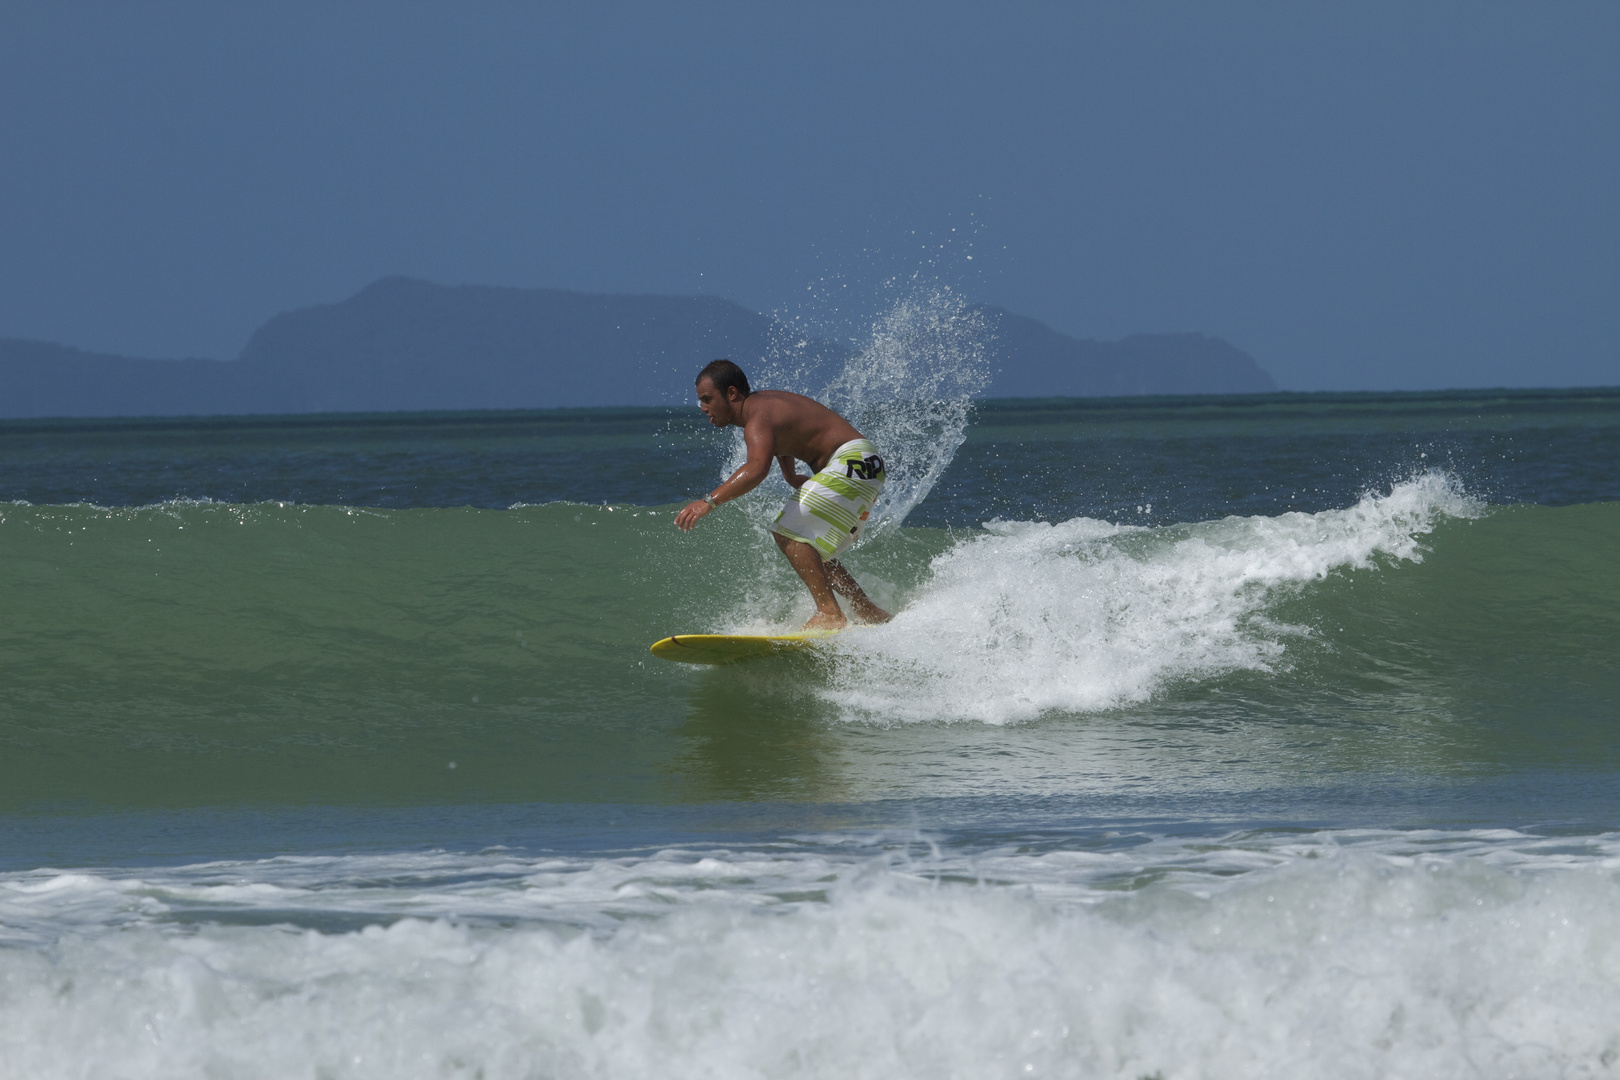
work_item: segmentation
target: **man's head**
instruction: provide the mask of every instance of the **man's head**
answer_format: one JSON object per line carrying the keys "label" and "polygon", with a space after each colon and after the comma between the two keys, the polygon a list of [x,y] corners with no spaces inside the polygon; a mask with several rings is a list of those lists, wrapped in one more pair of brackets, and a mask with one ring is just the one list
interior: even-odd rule
{"label": "man's head", "polygon": [[727,359],[717,359],[705,366],[696,379],[696,389],[701,409],[716,426],[727,426],[737,422],[742,403],[751,392],[746,374],[735,364]]}

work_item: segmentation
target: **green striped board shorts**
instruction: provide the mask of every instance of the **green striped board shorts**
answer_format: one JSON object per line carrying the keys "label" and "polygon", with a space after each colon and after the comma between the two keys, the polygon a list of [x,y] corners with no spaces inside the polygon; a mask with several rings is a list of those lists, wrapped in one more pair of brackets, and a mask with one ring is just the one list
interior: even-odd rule
{"label": "green striped board shorts", "polygon": [[858,439],[844,444],[836,450],[827,465],[799,487],[776,518],[771,531],[789,539],[812,544],[825,560],[834,558],[857,540],[883,488],[885,473],[883,460],[869,441]]}

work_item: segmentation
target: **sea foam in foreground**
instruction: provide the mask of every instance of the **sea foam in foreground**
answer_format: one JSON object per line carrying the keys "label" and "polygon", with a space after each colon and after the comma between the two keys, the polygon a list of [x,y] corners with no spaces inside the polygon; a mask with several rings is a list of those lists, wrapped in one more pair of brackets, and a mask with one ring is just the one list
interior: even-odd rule
{"label": "sea foam in foreground", "polygon": [[[602,858],[517,858],[507,853],[290,859],[117,873],[39,871],[0,878],[0,910],[13,941],[0,954],[0,1049],[8,1075],[34,1077],[626,1077],[1225,1077],[1281,1075],[1351,1077],[1602,1076],[1620,1057],[1620,931],[1619,836],[1592,837],[1575,844],[1507,832],[1373,831],[1234,835],[1191,842],[1131,831],[1031,852],[1013,844],[944,852],[919,839],[819,836],[753,850],[689,848]],[[275,916],[376,923],[343,933],[253,924]],[[22,948],[33,923],[54,941]]]}

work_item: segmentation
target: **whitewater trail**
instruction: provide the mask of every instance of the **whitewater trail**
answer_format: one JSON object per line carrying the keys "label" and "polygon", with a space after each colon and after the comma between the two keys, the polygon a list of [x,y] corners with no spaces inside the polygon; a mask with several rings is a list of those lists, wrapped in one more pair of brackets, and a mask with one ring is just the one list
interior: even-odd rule
{"label": "whitewater trail", "polygon": [[1421,562],[1420,538],[1445,518],[1476,516],[1483,508],[1444,473],[1428,473],[1339,510],[1227,519],[1159,528],[1124,526],[1082,517],[1064,522],[990,522],[933,560],[929,578],[892,623],[837,641],[824,695],[850,718],[884,722],[967,720],[998,724],[1029,720],[1053,710],[1087,712],[1144,701],[1177,680],[1210,678],[1241,670],[1267,671],[1284,662],[1287,639],[1307,631],[1266,617],[1275,601],[1333,572],[1370,567],[1377,558]]}

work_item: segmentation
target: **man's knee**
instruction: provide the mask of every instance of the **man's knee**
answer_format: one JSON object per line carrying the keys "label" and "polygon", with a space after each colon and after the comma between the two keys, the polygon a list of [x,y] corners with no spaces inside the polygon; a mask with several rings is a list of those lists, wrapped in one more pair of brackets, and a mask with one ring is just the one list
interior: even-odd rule
{"label": "man's knee", "polygon": [[821,554],[815,546],[809,543],[784,536],[778,533],[772,533],[779,547],[784,555],[792,562],[808,561],[812,560],[819,565],[823,563]]}

